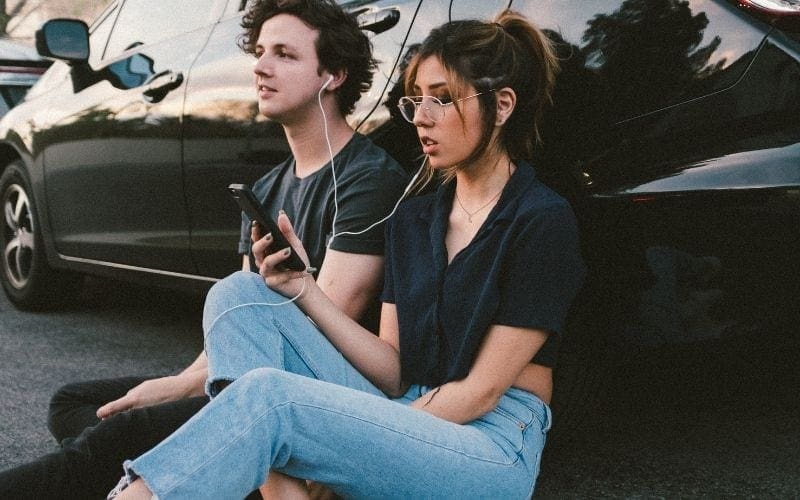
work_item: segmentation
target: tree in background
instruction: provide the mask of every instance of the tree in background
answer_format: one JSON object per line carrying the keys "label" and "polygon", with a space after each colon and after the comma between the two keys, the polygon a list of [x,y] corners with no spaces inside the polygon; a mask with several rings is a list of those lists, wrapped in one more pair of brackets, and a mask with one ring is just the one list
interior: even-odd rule
{"label": "tree in background", "polygon": [[82,19],[90,23],[111,0],[40,0],[36,1],[24,0],[0,0],[0,37],[9,37],[25,41],[32,42],[34,32],[44,20],[57,17],[66,17]]}
{"label": "tree in background", "polygon": [[18,13],[20,9],[25,6],[26,0],[19,1],[10,13],[7,10],[7,4],[6,0],[0,0],[0,36],[6,36],[7,34],[6,30],[8,23],[12,17]]}

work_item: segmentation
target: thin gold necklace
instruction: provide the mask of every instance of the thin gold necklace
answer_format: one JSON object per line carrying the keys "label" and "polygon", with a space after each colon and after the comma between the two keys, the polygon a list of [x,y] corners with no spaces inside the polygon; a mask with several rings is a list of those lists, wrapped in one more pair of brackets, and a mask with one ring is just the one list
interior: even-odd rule
{"label": "thin gold necklace", "polygon": [[[465,207],[458,196],[457,189],[455,189],[455,197],[458,204],[463,211],[467,214],[469,223],[472,223],[472,217],[479,212],[488,206],[500,196],[503,191],[505,187],[505,182],[500,190],[490,199],[484,204],[480,207],[472,212],[469,212]],[[511,176],[511,162],[509,158],[508,165],[509,179]]]}
{"label": "thin gold necklace", "polygon": [[501,190],[497,193],[488,201],[483,205],[477,209],[470,213],[465,207],[458,196],[457,191],[455,195],[458,204],[465,213],[467,214],[469,223],[472,223],[472,216],[476,214],[485,208],[499,197],[503,190],[501,187]]}

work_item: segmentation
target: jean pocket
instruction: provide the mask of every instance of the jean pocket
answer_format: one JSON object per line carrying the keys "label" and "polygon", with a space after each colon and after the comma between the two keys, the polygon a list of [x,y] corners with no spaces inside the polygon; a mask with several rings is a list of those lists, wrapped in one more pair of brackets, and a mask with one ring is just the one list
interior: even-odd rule
{"label": "jean pocket", "polygon": [[499,445],[510,458],[516,460],[524,449],[525,435],[534,418],[530,409],[526,409],[523,405],[511,403],[504,397],[495,409],[474,422],[492,437],[493,441]]}

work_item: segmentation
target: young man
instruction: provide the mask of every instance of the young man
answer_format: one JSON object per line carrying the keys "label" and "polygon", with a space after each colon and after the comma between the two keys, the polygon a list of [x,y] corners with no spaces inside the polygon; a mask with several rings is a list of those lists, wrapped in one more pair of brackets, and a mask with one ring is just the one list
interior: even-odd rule
{"label": "young man", "polygon": [[[319,269],[316,280],[329,298],[350,317],[364,320],[375,301],[382,281],[383,259],[383,224],[365,230],[388,215],[400,197],[408,179],[403,169],[382,150],[351,129],[345,119],[364,90],[369,89],[375,64],[368,39],[350,16],[329,0],[262,0],[254,2],[242,23],[245,30],[240,46],[255,56],[254,77],[260,114],[283,125],[292,155],[256,183],[253,190],[276,220],[281,209],[287,213],[307,252],[310,266]],[[122,460],[137,456],[168,436],[208,402],[203,392],[208,366],[204,352],[179,375],[152,379],[130,378],[86,382],[65,386],[53,397],[49,427],[62,445],[61,451],[0,474],[0,498],[42,498],[61,497],[88,498],[104,496],[120,479]],[[245,271],[249,269],[251,236],[263,237],[244,217],[239,247]]]}

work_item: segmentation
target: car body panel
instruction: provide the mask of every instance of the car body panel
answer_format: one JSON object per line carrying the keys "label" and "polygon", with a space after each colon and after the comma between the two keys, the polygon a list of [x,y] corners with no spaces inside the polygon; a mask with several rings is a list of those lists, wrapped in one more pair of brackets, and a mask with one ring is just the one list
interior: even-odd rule
{"label": "car body panel", "polygon": [[[127,262],[133,265],[153,266],[159,262],[168,270],[191,270],[182,189],[180,122],[183,92],[172,92],[161,103],[147,104],[142,95],[142,84],[160,68],[158,50],[153,57],[139,53],[124,58],[105,66],[115,75],[124,74],[118,83],[105,79],[81,91],[81,98],[75,107],[61,106],[51,108],[47,116],[36,122],[36,127],[45,131],[35,135],[43,156],[46,198],[53,237],[59,254],[113,262]],[[161,239],[166,239],[169,250],[163,253],[159,251]],[[136,73],[113,70],[140,65]],[[187,65],[177,68],[170,66],[171,70],[186,71]]]}
{"label": "car body panel", "polygon": [[610,289],[627,294],[619,298],[615,317],[606,318],[605,324],[619,324],[618,335],[608,335],[620,344],[649,346],[763,332],[784,331],[799,318],[800,269],[794,262],[794,251],[800,242],[797,222],[800,218],[800,86],[800,64],[776,43],[773,36],[765,40],[735,86],[620,125],[619,135],[627,139],[584,165],[584,178],[592,181],[584,209],[587,240],[591,240],[592,254]]}

